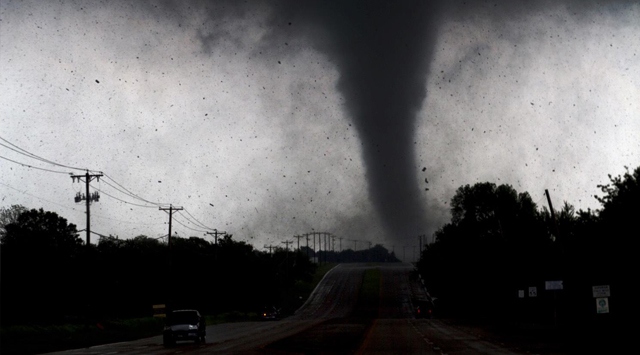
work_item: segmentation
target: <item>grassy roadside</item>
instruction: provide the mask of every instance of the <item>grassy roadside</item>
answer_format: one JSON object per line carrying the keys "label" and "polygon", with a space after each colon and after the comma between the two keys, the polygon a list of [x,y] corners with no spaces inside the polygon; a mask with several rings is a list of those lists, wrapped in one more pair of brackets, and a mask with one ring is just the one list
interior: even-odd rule
{"label": "grassy roadside", "polygon": [[163,328],[163,319],[148,317],[119,320],[111,320],[89,325],[79,324],[33,325],[12,326],[0,328],[0,351],[3,355],[14,354],[36,354],[67,349],[87,347],[101,344],[131,340],[157,335],[161,333]]}
{"label": "grassy roadside", "polygon": [[[123,319],[116,319],[88,325],[84,324],[21,325],[0,327],[0,354],[5,355],[13,355],[22,354],[26,355],[80,348],[116,342],[127,341],[154,336],[161,334],[164,324],[162,318],[147,317],[145,318]],[[323,264],[318,266],[315,274],[310,282],[295,284],[294,293],[299,296],[291,307],[299,307],[308,297],[322,278],[335,264]],[[242,312],[229,312],[224,314],[212,315],[206,315],[206,321],[208,325],[233,322],[258,320],[258,314]]]}

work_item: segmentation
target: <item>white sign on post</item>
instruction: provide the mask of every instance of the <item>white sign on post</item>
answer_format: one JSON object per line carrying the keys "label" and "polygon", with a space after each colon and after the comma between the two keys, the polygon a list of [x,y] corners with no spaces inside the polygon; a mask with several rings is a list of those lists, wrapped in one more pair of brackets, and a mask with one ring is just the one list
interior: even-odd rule
{"label": "white sign on post", "polygon": [[562,290],[563,288],[563,281],[561,280],[557,280],[559,281],[545,281],[545,289],[548,290]]}
{"label": "white sign on post", "polygon": [[518,297],[520,298],[524,298],[525,296],[524,290],[518,290]]}
{"label": "white sign on post", "polygon": [[529,297],[537,297],[537,289],[534,285],[534,287],[529,287]]}
{"label": "white sign on post", "polygon": [[597,286],[592,286],[593,296],[595,298],[610,297],[610,290],[609,285],[601,285]]}
{"label": "white sign on post", "polygon": [[597,312],[598,314],[609,313],[609,309],[608,298],[596,298],[596,302]]}

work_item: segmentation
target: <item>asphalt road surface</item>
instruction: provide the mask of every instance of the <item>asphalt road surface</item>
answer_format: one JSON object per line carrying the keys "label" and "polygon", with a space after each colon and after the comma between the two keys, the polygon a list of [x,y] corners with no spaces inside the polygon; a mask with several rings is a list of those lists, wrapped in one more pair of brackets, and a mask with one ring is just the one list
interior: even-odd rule
{"label": "asphalt road surface", "polygon": [[[502,342],[478,329],[464,327],[442,319],[415,319],[412,298],[423,296],[425,291],[418,279],[412,276],[413,265],[402,263],[386,263],[382,264],[340,264],[329,272],[319,284],[306,303],[293,315],[278,321],[229,323],[208,326],[206,343],[196,344],[190,342],[180,343],[170,348],[164,348],[161,335],[139,340],[66,351],[49,354],[254,354],[464,354],[561,354],[562,352],[544,351],[524,345]],[[380,272],[378,309],[366,309],[357,301],[366,270],[377,268]]]}

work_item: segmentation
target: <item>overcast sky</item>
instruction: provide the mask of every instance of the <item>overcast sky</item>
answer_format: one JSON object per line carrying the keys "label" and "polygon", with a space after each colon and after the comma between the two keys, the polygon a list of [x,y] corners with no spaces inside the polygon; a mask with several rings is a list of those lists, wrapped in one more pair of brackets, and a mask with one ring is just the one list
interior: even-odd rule
{"label": "overcast sky", "polygon": [[[363,248],[353,240],[376,242],[396,251],[417,244],[419,235],[429,235],[449,220],[448,204],[458,186],[486,181],[513,186],[519,192],[529,192],[540,208],[548,205],[543,191],[548,188],[555,209],[567,201],[579,209],[600,208],[593,195],[601,193],[596,186],[640,164],[640,1],[452,1],[445,5],[425,2],[347,1],[332,3],[324,1],[59,1],[1,1],[0,6],[0,196],[2,208],[15,204],[55,211],[82,229],[86,227],[84,203],[74,203],[74,195],[85,187],[68,176],[88,169],[105,175],[91,187],[102,191],[100,201],[91,205],[91,231],[127,239],[142,234],[156,238],[168,233],[168,213],[158,210],[161,203],[185,208],[174,216],[173,231],[183,237],[202,236],[213,227],[261,249],[316,230],[342,237],[342,247]],[[54,165],[33,158],[33,154],[59,164]]]}

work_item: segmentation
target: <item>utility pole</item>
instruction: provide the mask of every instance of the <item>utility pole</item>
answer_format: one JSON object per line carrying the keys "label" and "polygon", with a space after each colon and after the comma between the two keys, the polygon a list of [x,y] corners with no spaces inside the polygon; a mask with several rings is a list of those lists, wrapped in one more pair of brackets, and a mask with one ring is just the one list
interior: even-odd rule
{"label": "utility pole", "polygon": [[327,245],[328,238],[328,234],[327,232],[323,232],[324,243],[325,249],[325,264],[327,261],[327,256],[329,249],[329,247]]}
{"label": "utility pole", "polygon": [[292,241],[283,241],[282,243],[286,245],[286,249],[287,253],[289,249],[289,244],[291,244],[294,242]]}
{"label": "utility pole", "polygon": [[168,239],[169,257],[170,257],[169,264],[171,268],[171,250],[172,242],[171,244],[172,234],[172,215],[174,211],[184,210],[183,209],[183,207],[175,207],[170,204],[168,208],[164,207],[159,207],[159,210],[165,211],[169,211],[169,230]]}
{"label": "utility pole", "polygon": [[168,269],[168,285],[169,299],[166,308],[166,312],[172,312],[174,305],[174,290],[173,286],[174,274],[172,266],[172,242],[171,244],[172,236],[172,215],[174,211],[183,209],[183,207],[175,207],[170,204],[168,208],[164,207],[159,207],[159,210],[165,211],[169,211],[169,225],[167,241],[168,245]]}
{"label": "utility pole", "polygon": [[307,258],[309,258],[309,237],[308,233],[304,235],[306,240],[307,254]]}
{"label": "utility pole", "polygon": [[217,261],[218,250],[217,245],[217,241],[218,235],[226,235],[226,231],[222,232],[220,232],[216,229],[214,229],[214,232],[204,232],[209,235],[214,235],[214,245],[216,245],[215,252],[215,257]]}
{"label": "utility pole", "polygon": [[214,235],[214,240],[216,245],[217,245],[217,241],[218,235],[223,236],[224,234],[225,236],[227,232],[226,231],[220,232],[216,229],[214,229],[214,232],[205,232],[207,233],[205,234]]}
{"label": "utility pole", "polygon": [[99,178],[103,176],[103,174],[89,174],[88,169],[85,175],[71,175],[72,181],[75,182],[77,178],[79,183],[83,177],[86,187],[86,195],[82,195],[78,192],[76,195],[75,200],[76,204],[82,200],[86,200],[86,245],[89,246],[90,244],[90,201],[99,201],[99,195],[97,191],[92,195],[90,194],[89,189],[90,182],[95,178],[99,182]]}
{"label": "utility pole", "polygon": [[264,247],[265,249],[269,249],[269,254],[272,255],[272,250],[273,246],[271,245],[265,245]]}
{"label": "utility pole", "polygon": [[320,232],[318,232],[318,253],[319,253],[318,258],[320,265],[322,262],[322,249],[323,251],[322,242],[322,233]]}
{"label": "utility pole", "polygon": [[302,236],[304,235],[297,235],[293,237],[297,239],[297,247],[299,253],[300,250],[300,238],[304,237]]}
{"label": "utility pole", "polygon": [[339,237],[339,249],[341,253],[342,251],[342,246],[341,244],[343,237]]}
{"label": "utility pole", "polygon": [[549,193],[547,189],[545,189],[545,192],[549,206],[552,219],[553,219],[554,226],[556,231],[556,238],[560,239],[560,234],[556,219],[555,214],[551,201]]}
{"label": "utility pole", "polygon": [[[81,182],[83,177],[85,184],[85,194],[77,193],[74,199],[77,204],[84,199],[86,202],[86,244],[87,250],[90,250],[90,236],[91,232],[90,225],[90,205],[92,201],[98,202],[100,197],[97,191],[92,194],[89,192],[90,183],[93,179],[100,180],[98,179],[104,175],[102,173],[96,174],[90,174],[88,169],[84,175],[71,175],[72,182],[76,181]],[[86,306],[86,315],[87,327],[91,315],[93,312],[91,304],[89,302]],[[88,282],[89,288],[88,292],[90,293],[95,291],[95,283],[93,279],[89,278]],[[87,255],[87,266],[91,265],[92,263],[88,254]]]}

